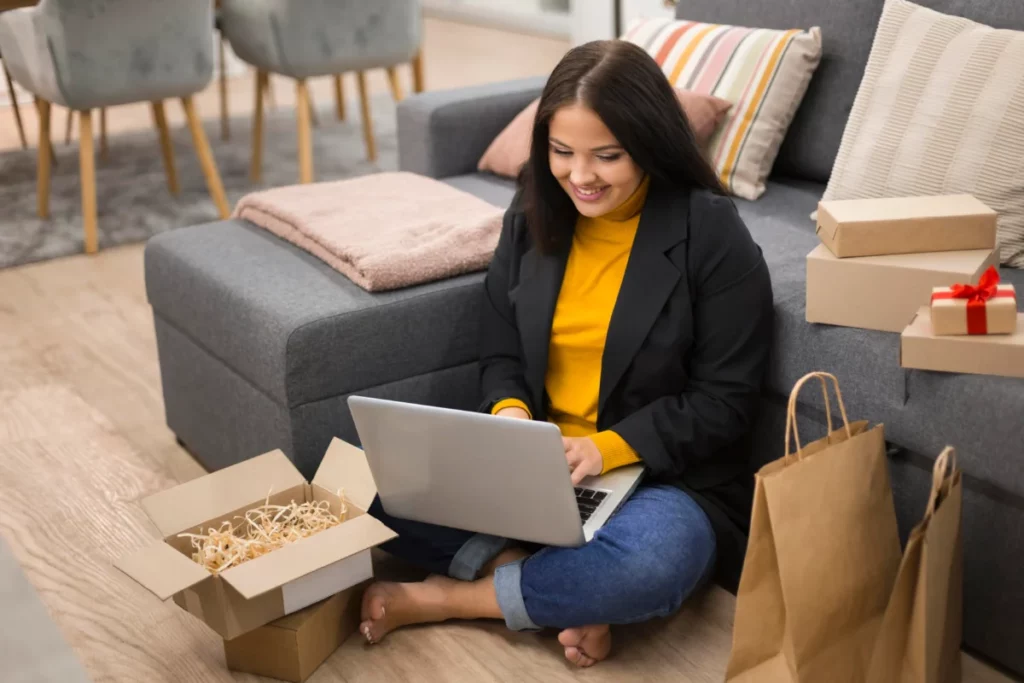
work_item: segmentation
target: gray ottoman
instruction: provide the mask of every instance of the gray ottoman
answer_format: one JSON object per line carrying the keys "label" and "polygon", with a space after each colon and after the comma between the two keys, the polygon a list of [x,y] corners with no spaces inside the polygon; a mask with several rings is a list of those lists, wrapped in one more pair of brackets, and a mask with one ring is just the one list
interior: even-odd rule
{"label": "gray ottoman", "polygon": [[398,291],[370,294],[321,261],[245,221],[229,220],[168,232],[151,239],[145,251],[146,290],[154,313],[167,423],[185,445],[208,469],[218,469],[276,448],[283,449],[307,478],[312,476],[332,436],[359,443],[345,401],[352,393],[459,408],[474,408],[479,400],[476,361],[477,319],[483,272]]}

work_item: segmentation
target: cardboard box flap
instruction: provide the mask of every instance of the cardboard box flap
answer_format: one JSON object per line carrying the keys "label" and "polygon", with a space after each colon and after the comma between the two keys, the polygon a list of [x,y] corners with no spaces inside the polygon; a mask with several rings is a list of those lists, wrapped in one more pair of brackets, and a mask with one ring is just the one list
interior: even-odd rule
{"label": "cardboard box flap", "polygon": [[273,551],[265,555],[222,572],[219,576],[247,599],[251,599],[302,577],[316,570],[394,538],[398,535],[369,515],[365,514],[346,521],[339,525]]}
{"label": "cardboard box flap", "polygon": [[177,593],[202,581],[210,576],[209,572],[191,559],[162,541],[158,541],[115,562],[115,567],[149,590],[162,600],[166,600]]}
{"label": "cardboard box flap", "polygon": [[364,511],[368,509],[377,492],[375,483],[363,450],[337,438],[334,438],[320,464],[312,483],[332,493],[337,493],[339,489],[343,491],[344,496]]}
{"label": "cardboard box flap", "polygon": [[302,476],[283,452],[275,450],[147,497],[141,501],[144,510],[166,538],[191,529],[204,522],[232,512],[256,501],[262,502],[269,492],[278,492],[306,483]]}

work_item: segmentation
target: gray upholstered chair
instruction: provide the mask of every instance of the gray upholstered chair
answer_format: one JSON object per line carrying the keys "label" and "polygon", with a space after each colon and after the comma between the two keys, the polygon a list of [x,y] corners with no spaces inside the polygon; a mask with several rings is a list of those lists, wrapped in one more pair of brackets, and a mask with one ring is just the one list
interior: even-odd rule
{"label": "gray upholstered chair", "polygon": [[[170,190],[176,194],[178,186],[163,100],[180,97],[209,190],[221,217],[227,217],[229,211],[219,175],[191,97],[212,81],[213,57],[213,10],[211,0],[40,0],[39,6],[0,13],[0,48],[13,79],[36,97],[40,115],[40,141],[49,140],[51,102],[80,113],[80,163],[85,251],[93,254],[98,248],[92,121],[91,110],[137,102],[151,102],[160,140]],[[41,217],[47,218],[51,155],[49,144],[39,144],[38,210]]]}
{"label": "gray upholstered chair", "polygon": [[313,167],[308,78],[334,75],[339,119],[345,117],[341,73],[357,71],[367,155],[371,161],[377,158],[364,71],[371,68],[387,68],[395,99],[402,98],[394,66],[412,61],[414,76],[414,90],[422,91],[422,66],[419,55],[422,26],[420,1],[414,0],[222,0],[221,27],[239,58],[258,68],[255,102],[251,177],[258,182],[261,172],[262,138],[262,93],[267,86],[270,72],[296,79],[296,104],[300,177],[301,182],[313,181]]}

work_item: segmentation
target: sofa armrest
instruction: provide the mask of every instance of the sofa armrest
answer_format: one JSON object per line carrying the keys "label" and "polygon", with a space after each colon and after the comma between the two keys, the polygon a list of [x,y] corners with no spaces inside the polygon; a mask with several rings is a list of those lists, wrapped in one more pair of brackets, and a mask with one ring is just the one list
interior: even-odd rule
{"label": "sofa armrest", "polygon": [[478,161],[493,140],[515,116],[540,94],[546,81],[545,77],[533,78],[444,91],[427,92],[406,98],[399,104],[397,118],[399,169],[436,178],[441,178],[471,173],[476,170]]}

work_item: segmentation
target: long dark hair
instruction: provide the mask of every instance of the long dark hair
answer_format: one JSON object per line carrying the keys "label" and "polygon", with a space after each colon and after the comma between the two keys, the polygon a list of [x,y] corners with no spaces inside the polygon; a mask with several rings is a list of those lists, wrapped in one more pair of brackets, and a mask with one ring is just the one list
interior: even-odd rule
{"label": "long dark hair", "polygon": [[523,205],[531,235],[540,249],[549,252],[565,245],[572,235],[578,214],[573,203],[551,172],[549,161],[549,130],[552,117],[559,108],[579,102],[596,113],[637,165],[655,182],[672,187],[705,189],[725,194],[716,173],[703,154],[673,88],[653,58],[637,45],[622,40],[591,41],[571,49],[554,69],[543,90],[533,127],[530,157],[519,176]]}

